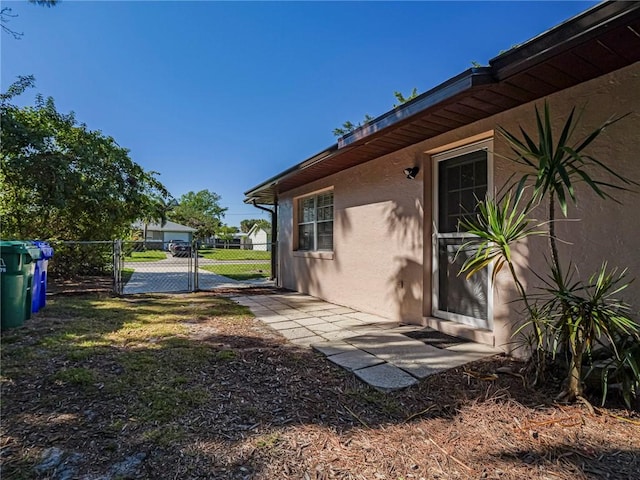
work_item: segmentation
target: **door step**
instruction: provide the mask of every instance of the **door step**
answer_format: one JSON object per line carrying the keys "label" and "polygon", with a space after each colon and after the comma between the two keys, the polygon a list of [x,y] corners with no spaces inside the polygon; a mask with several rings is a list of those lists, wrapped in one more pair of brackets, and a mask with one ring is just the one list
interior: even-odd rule
{"label": "door step", "polygon": [[427,326],[446,334],[490,346],[495,348],[495,337],[494,332],[490,330],[477,328],[451,321],[432,317],[423,317],[423,325]]}

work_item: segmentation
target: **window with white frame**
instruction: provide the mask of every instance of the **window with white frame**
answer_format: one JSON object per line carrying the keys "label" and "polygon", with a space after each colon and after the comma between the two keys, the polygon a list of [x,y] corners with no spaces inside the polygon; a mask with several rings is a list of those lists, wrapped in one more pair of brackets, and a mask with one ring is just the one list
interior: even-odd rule
{"label": "window with white frame", "polygon": [[298,225],[298,250],[305,251],[333,251],[333,192],[331,191],[298,199],[298,213],[297,217]]}

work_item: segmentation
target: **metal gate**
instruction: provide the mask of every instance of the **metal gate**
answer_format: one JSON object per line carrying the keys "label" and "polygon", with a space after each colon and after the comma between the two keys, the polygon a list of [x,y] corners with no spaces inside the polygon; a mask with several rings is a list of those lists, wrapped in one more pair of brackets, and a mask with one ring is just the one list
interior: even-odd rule
{"label": "metal gate", "polygon": [[69,288],[97,291],[111,290],[116,295],[151,293],[189,292],[222,288],[263,285],[273,285],[273,244],[254,244],[221,248],[214,246],[200,246],[196,243],[182,243],[176,247],[172,243],[116,240],[112,241],[59,241],[51,242],[55,252],[49,264],[50,283],[60,291]]}
{"label": "metal gate", "polygon": [[159,249],[149,249],[147,243],[143,241],[131,241],[115,240],[113,251],[113,264],[114,294],[123,295],[142,293],[192,292],[198,290],[198,255],[196,243],[181,245],[179,250],[168,244]]}

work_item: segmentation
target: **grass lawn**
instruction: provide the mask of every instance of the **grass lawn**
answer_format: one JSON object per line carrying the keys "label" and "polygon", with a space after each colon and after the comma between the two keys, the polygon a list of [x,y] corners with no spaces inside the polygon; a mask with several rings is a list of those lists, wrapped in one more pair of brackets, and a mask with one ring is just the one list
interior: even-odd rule
{"label": "grass lawn", "polygon": [[521,364],[500,356],[434,375],[407,390],[386,394],[374,390],[309,349],[295,347],[253,317],[247,309],[213,293],[124,297],[56,295],[21,328],[2,332],[0,392],[2,400],[0,477],[8,479],[117,478],[156,479],[405,479],[575,479],[580,480],[637,478],[640,467],[640,421],[637,414],[621,410],[599,409],[599,415],[591,415],[582,405],[553,405],[548,393],[526,389],[515,375],[491,375],[499,367],[518,368]]}
{"label": "grass lawn", "polygon": [[236,263],[234,264],[202,265],[199,268],[237,280],[246,280],[258,278],[269,278],[271,267],[269,263],[241,264]]}
{"label": "grass lawn", "polygon": [[267,251],[232,249],[199,249],[198,252],[203,258],[218,260],[269,260],[271,257],[271,252]]}
{"label": "grass lawn", "polygon": [[124,260],[127,262],[152,262],[168,258],[166,252],[158,250],[148,250],[139,252],[136,251],[132,252],[130,256],[125,256]]}

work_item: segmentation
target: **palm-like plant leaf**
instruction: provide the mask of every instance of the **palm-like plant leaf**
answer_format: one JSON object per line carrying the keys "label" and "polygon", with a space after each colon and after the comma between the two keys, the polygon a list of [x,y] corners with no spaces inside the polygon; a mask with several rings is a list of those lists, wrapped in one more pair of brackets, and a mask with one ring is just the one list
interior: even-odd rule
{"label": "palm-like plant leaf", "polygon": [[[566,120],[556,143],[554,143],[550,108],[546,101],[542,115],[537,106],[535,110],[536,114],[537,143],[532,136],[520,126],[520,133],[524,141],[500,126],[497,129],[500,135],[506,140],[515,156],[512,160],[532,168],[535,179],[534,186],[534,198],[540,198],[549,193],[557,198],[563,215],[567,216],[567,198],[576,203],[574,184],[578,181],[583,181],[597,194],[603,198],[613,198],[604,191],[603,187],[628,191],[627,187],[638,183],[619,174],[599,160],[582,152],[607,128],[627,115],[611,117],[580,141],[572,144],[572,137],[580,120],[581,112],[577,115],[574,107]],[[600,168],[622,183],[617,185],[594,179],[587,171]],[[518,185],[518,189],[522,189],[530,177],[531,173],[525,173]]]}
{"label": "palm-like plant leaf", "polygon": [[460,226],[470,235],[476,237],[461,246],[459,250],[475,250],[475,253],[466,260],[461,269],[461,273],[467,273],[467,279],[495,261],[492,277],[492,282],[504,266],[509,265],[512,274],[516,274],[512,264],[512,246],[530,236],[535,235],[544,235],[545,231],[538,228],[542,225],[533,222],[529,216],[533,206],[520,207],[521,195],[515,195],[509,191],[498,201],[488,197],[477,204],[476,215],[465,219],[460,222]]}

